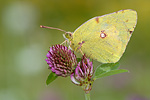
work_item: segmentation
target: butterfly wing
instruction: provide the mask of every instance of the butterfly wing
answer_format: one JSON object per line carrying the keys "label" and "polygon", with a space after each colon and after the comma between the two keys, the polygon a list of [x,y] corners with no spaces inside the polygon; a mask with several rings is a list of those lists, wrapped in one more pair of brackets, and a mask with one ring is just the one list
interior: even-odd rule
{"label": "butterfly wing", "polygon": [[77,28],[73,34],[73,38],[70,45],[73,50],[77,51],[80,49],[81,49],[83,53],[84,53],[91,58],[103,63],[114,63],[118,61],[124,52],[126,48],[128,41],[129,41],[136,24],[137,20],[137,15],[136,11],[129,9],[125,10],[120,10],[120,11],[105,15],[97,17],[95,17],[89,20],[83,24],[78,28]]}

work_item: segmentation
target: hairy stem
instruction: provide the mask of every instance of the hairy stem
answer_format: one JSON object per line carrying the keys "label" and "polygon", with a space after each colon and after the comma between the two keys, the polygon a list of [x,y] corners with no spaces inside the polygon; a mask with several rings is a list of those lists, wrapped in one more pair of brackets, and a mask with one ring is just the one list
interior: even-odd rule
{"label": "hairy stem", "polygon": [[85,100],[90,100],[90,93],[85,93]]}

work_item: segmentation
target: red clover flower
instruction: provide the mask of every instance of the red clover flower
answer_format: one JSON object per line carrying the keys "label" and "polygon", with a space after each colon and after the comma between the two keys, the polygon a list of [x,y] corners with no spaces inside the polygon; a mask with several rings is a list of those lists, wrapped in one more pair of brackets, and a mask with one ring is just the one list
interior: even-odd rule
{"label": "red clover flower", "polygon": [[65,46],[61,45],[57,44],[59,45],[55,45],[51,47],[50,48],[50,49],[47,54],[47,56],[46,54],[47,58],[46,61],[49,66],[49,69],[52,69],[50,70],[59,76],[66,77],[70,75],[73,71],[74,70],[76,65],[77,65],[77,62],[76,55],[70,50]]}
{"label": "red clover flower", "polygon": [[71,79],[74,84],[81,86],[86,93],[89,93],[92,87],[92,84],[94,80],[92,78],[94,72],[93,71],[93,65],[91,61],[90,63],[90,60],[86,58],[86,57],[84,54],[81,60],[82,61],[78,63],[74,73],[71,74]]}

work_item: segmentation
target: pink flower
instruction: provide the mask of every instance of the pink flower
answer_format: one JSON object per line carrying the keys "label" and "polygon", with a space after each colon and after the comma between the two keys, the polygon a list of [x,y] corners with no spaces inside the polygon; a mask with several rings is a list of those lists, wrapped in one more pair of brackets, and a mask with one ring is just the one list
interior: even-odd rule
{"label": "pink flower", "polygon": [[93,71],[93,65],[91,61],[90,63],[90,60],[85,57],[85,56],[84,54],[81,60],[82,61],[78,63],[74,73],[71,74],[71,79],[74,84],[81,86],[86,93],[87,93],[91,90],[93,81],[92,77],[94,72]]}
{"label": "pink flower", "polygon": [[53,72],[59,76],[67,77],[68,76],[72,73],[75,68],[75,67],[77,64],[77,62],[76,55],[70,50],[65,46],[61,45],[55,45],[51,47],[50,48],[50,49],[47,54],[46,57],[47,55],[47,59],[45,59],[48,65],[49,65],[49,69],[53,70],[51,71]]}

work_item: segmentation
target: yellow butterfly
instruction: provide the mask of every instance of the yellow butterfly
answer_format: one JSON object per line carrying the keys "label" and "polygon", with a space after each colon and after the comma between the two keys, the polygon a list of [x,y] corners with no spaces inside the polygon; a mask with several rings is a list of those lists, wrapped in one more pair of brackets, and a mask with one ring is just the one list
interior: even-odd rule
{"label": "yellow butterfly", "polygon": [[[92,59],[94,59],[102,63],[114,63],[118,61],[121,57],[124,52],[136,25],[137,21],[137,15],[136,11],[129,9],[125,10],[122,10],[112,13],[101,16],[95,17],[91,19],[84,23],[73,32],[74,33],[69,32],[65,32],[64,37],[68,40],[70,44],[69,44],[72,50],[77,51],[81,50],[81,52],[82,52]],[[59,30],[63,31],[64,30],[58,29]],[[41,27],[45,28],[44,26]]]}

